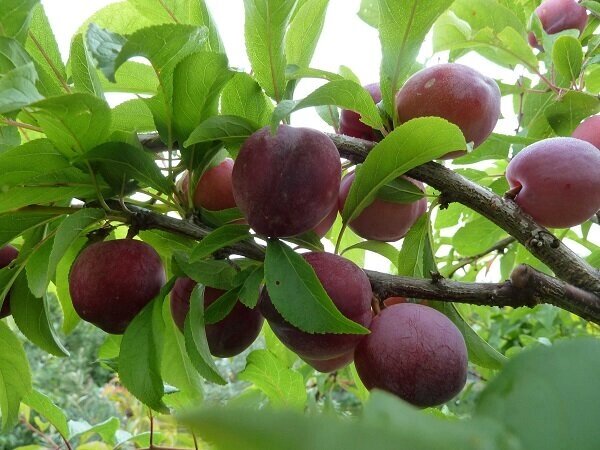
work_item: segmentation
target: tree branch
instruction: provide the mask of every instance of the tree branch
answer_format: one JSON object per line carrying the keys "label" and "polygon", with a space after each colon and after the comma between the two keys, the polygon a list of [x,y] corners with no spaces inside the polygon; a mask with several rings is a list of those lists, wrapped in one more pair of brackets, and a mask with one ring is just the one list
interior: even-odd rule
{"label": "tree branch", "polygon": [[484,257],[496,251],[503,252],[508,246],[516,241],[516,240],[513,236],[502,239],[491,247],[473,256],[467,257],[460,259],[456,265],[449,268],[451,270],[447,275],[448,278],[450,278],[460,269],[475,262]]}
{"label": "tree branch", "polygon": [[[425,183],[441,192],[441,203],[446,205],[452,202],[459,202],[487,218],[514,237],[536,257],[545,264],[560,278],[580,288],[600,295],[600,272],[577,255],[546,229],[535,223],[532,218],[523,212],[514,201],[499,196],[467,179],[438,163],[430,162],[406,172],[409,176]],[[339,151],[341,156],[356,163],[362,162],[375,144],[371,142],[341,135],[329,134]]]}
{"label": "tree branch", "polygon": [[[392,296],[401,296],[450,302],[465,303],[489,306],[532,307],[540,303],[548,303],[560,307],[596,324],[600,324],[600,297],[542,273],[528,266],[523,265],[516,268],[509,281],[502,283],[470,283],[453,281],[442,278],[433,280],[391,275],[374,271],[366,271],[375,294],[380,298]],[[206,226],[156,213],[131,205],[127,205],[130,211],[112,211],[110,216],[130,225],[137,230],[158,229],[201,240],[213,230]],[[245,241],[223,248],[218,252],[225,255],[238,255],[262,261],[265,254],[264,247],[253,241]]]}

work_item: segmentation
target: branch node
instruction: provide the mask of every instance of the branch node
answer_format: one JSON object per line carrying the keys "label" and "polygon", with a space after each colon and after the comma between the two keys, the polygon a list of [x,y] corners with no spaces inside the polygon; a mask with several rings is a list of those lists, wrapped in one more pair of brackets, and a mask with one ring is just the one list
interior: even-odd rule
{"label": "branch node", "polygon": [[430,271],[431,280],[433,284],[436,284],[443,280],[444,278],[439,271],[435,270],[437,271]]}

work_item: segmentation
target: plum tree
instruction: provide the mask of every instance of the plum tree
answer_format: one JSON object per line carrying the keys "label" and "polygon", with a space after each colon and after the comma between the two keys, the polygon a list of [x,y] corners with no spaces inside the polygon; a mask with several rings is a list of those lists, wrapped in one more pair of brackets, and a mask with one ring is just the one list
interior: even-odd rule
{"label": "plum tree", "polygon": [[147,243],[131,239],[120,239],[91,244],[80,252],[71,269],[69,276],[69,289],[74,309],[82,319],[95,325],[108,333],[122,334],[133,319],[159,292],[165,281],[165,271],[158,253]]}
{"label": "plum tree", "polygon": [[[357,234],[366,239],[382,241],[395,241],[405,236],[410,228],[425,212],[427,208],[427,202],[424,198],[411,203],[402,203],[385,201],[380,199],[376,199],[368,206],[354,219],[349,223],[349,227]],[[339,201],[339,209],[342,211],[352,183],[356,174],[353,172],[346,175],[343,179],[340,186]],[[407,177],[403,177],[423,190],[424,190],[423,184]]]}
{"label": "plum tree", "polygon": [[[372,317],[371,306],[372,292],[369,280],[363,270],[350,261],[339,256],[324,252],[318,253],[314,252],[302,255],[313,268],[323,287],[341,313],[350,319],[366,327],[370,324]],[[320,371],[319,367],[333,370],[347,364],[347,360],[343,356],[353,351],[362,336],[352,334],[310,334],[299,329],[287,322],[276,309],[271,300],[266,289],[263,289],[259,304],[260,310],[268,322],[276,336],[289,348],[314,367]]]}
{"label": "plum tree", "polygon": [[[369,126],[360,121],[361,116],[354,111],[343,109],[340,114],[339,133],[349,136],[372,141],[379,141],[381,137],[380,133]],[[376,104],[381,101],[382,96],[379,83],[374,83],[364,86],[364,87],[369,93]]]}
{"label": "plum tree", "polygon": [[575,138],[560,137],[541,140],[525,148],[510,161],[506,173],[506,177],[512,189],[516,194],[515,202],[539,224],[548,227],[565,228],[581,224],[594,215],[600,208],[600,152],[592,144]]}
{"label": "plum tree", "polygon": [[594,145],[600,150],[600,115],[595,115],[587,118],[576,127],[572,134],[572,137],[583,140],[589,142]]}
{"label": "plum tree", "polygon": [[[486,140],[492,132],[500,116],[500,106],[501,94],[498,86],[494,80],[483,75],[475,70],[461,64],[449,63],[426,68],[413,75],[396,94],[396,106],[398,118],[401,122],[420,117],[433,116],[441,117],[458,126],[468,142],[473,142],[476,147]],[[444,158],[452,158],[462,155],[464,150],[447,153]]]}
{"label": "plum tree", "polygon": [[368,389],[378,388],[393,393],[411,404],[421,407],[435,406],[448,401],[460,392],[466,383],[468,361],[465,341],[457,327],[443,314],[432,308],[418,304],[404,303],[385,308],[373,320],[370,327],[371,333],[364,338],[357,347],[354,355],[356,368],[360,378]]}
{"label": "plum tree", "polygon": [[[585,7],[581,6],[576,0],[546,0],[536,8],[535,13],[539,18],[542,24],[544,31],[549,34],[555,34],[568,29],[578,29],[581,33],[585,29],[588,19]],[[530,45],[534,47],[540,47],[535,34],[530,32],[528,36]]]}
{"label": "plum tree", "polygon": [[[220,357],[230,357],[239,354],[252,344],[260,333],[264,319],[257,308],[250,309],[238,301],[228,315],[218,322],[213,324],[206,324],[205,329],[209,348],[212,355]],[[183,277],[177,279],[171,293],[171,310],[174,321],[183,333],[185,319],[189,311],[191,294],[197,283],[189,278]],[[204,307],[206,308],[218,299],[225,291],[209,287],[204,287]]]}
{"label": "plum tree", "polygon": [[[17,249],[11,245],[4,245],[0,250],[0,268],[3,268],[7,266],[14,260],[18,257],[19,253]],[[0,318],[8,317],[11,313],[10,304],[10,292],[5,298],[0,309]]]}
{"label": "plum tree", "polygon": [[296,128],[283,125],[278,128],[276,135],[271,135],[268,126],[251,135],[244,143],[235,162],[233,170],[233,191],[236,202],[251,227],[259,234],[272,237],[289,237],[312,230],[329,214],[336,203],[341,174],[341,165],[338,152],[332,141],[322,132],[306,128]]}
{"label": "plum tree", "polygon": [[[197,208],[201,207],[210,210],[218,211],[235,207],[236,205],[233,194],[232,179],[232,174],[234,162],[231,158],[226,158],[222,162],[215,166],[207,169],[201,176],[193,193],[193,205]],[[184,196],[187,200],[189,185],[189,173],[186,172],[181,184],[181,189]]]}

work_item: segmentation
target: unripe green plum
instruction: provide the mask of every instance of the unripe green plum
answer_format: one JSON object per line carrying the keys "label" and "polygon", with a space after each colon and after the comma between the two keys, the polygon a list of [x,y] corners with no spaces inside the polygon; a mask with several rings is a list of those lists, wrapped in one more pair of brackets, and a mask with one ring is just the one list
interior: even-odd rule
{"label": "unripe green plum", "polygon": [[[340,134],[371,141],[377,141],[381,140],[381,133],[360,121],[361,116],[354,111],[343,109],[340,114],[339,131]],[[378,83],[375,83],[364,86],[364,87],[369,93],[376,104],[381,101],[382,97],[380,87]]]}
{"label": "unripe green plum", "polygon": [[[4,245],[0,250],[0,268],[3,268],[7,266],[14,260],[18,257],[19,252],[16,248],[10,245]],[[8,317],[11,313],[10,304],[10,291],[6,296],[4,300],[0,309],[0,318]]]}
{"label": "unripe green plum", "polygon": [[[314,252],[301,255],[313,268],[323,287],[341,313],[348,318],[366,327],[370,324],[372,317],[371,306],[372,292],[369,280],[362,269],[347,259],[328,253],[320,253]],[[259,303],[260,311],[268,322],[275,335],[280,339],[282,343],[316,368],[328,360],[337,359],[336,363],[342,361],[342,356],[352,352],[355,347],[363,336],[354,334],[336,334],[332,333],[312,334],[302,331],[286,321],[276,309],[271,300],[266,289],[263,289]]]}
{"label": "unripe green plum", "polygon": [[[581,33],[585,29],[588,19],[586,8],[582,6],[575,0],[545,0],[541,5],[536,8],[535,13],[539,18],[546,33],[552,35],[568,29],[578,29]],[[529,36],[529,44],[534,47],[539,47],[539,44],[534,34],[530,31]]]}
{"label": "unripe green plum", "polygon": [[138,240],[126,239],[94,243],[82,250],[74,262],[69,275],[69,287],[74,309],[82,319],[95,325],[108,333],[122,334],[133,319],[159,292],[165,282],[165,270],[158,254],[150,245]]}
{"label": "unripe green plum", "polygon": [[595,146],[600,150],[600,115],[596,115],[587,118],[582,122],[578,125],[572,134],[572,137],[583,140],[589,142]]}
{"label": "unripe green plum", "polygon": [[384,309],[373,320],[370,327],[371,333],[364,338],[355,350],[354,361],[360,379],[369,390],[376,388],[384,390],[396,395],[415,406],[428,407],[437,405],[447,402],[459,393],[466,383],[468,362],[466,345],[463,337],[458,328],[444,315],[431,307],[410,303],[394,305]]}
{"label": "unripe green plum", "polygon": [[[194,207],[217,211],[236,207],[235,199],[233,195],[232,176],[234,162],[231,158],[226,158],[219,164],[206,170],[201,176],[193,193],[193,203]],[[189,182],[189,173],[186,173],[181,183],[181,189],[185,199],[187,197]]]}
{"label": "unripe green plum", "polygon": [[525,148],[511,160],[506,171],[506,177],[511,188],[520,188],[515,199],[516,203],[539,224],[546,227],[566,228],[581,224],[593,216],[600,208],[600,151],[590,143],[574,138],[561,137],[542,140]]}
{"label": "unripe green plum", "polygon": [[[263,318],[257,308],[250,309],[238,301],[228,315],[218,322],[205,325],[207,340],[211,354],[218,357],[232,357],[242,352],[254,342],[260,333],[263,322]],[[189,311],[191,294],[197,283],[192,279],[185,277],[177,279],[171,293],[171,310],[174,321],[183,333],[185,320]],[[207,308],[226,292],[215,288],[204,287],[204,308]]]}
{"label": "unripe green plum", "polygon": [[306,128],[296,128],[285,125],[280,125],[275,136],[271,134],[268,126],[251,135],[244,143],[235,162],[233,172],[233,191],[236,202],[251,227],[259,234],[272,237],[289,237],[312,230],[329,214],[336,203],[341,174],[341,165],[337,149],[329,137],[319,131]]}
{"label": "unripe green plum", "polygon": [[[436,116],[445,119],[459,127],[464,135],[467,142],[473,142],[475,148],[485,141],[492,132],[500,116],[500,108],[501,94],[498,86],[494,80],[466,66],[460,64],[450,63],[425,68],[413,75],[396,94],[396,107],[399,120],[405,122],[418,117]],[[443,158],[453,158],[461,155],[466,152],[458,150],[447,154]]]}
{"label": "unripe green plum", "polygon": [[321,360],[317,360],[306,358],[302,358],[304,361],[316,370],[323,373],[327,373],[342,369],[353,361],[354,355],[354,351],[351,351],[340,356],[330,359]]}
{"label": "unripe green plum", "polygon": [[[424,198],[412,203],[401,203],[385,201],[377,198],[354,219],[349,223],[349,227],[358,235],[366,239],[382,241],[396,241],[404,237],[412,225],[427,211],[427,202]],[[339,210],[343,210],[351,185],[354,181],[355,173],[353,172],[346,175],[341,182],[339,197]],[[423,184],[404,176],[423,191]]]}

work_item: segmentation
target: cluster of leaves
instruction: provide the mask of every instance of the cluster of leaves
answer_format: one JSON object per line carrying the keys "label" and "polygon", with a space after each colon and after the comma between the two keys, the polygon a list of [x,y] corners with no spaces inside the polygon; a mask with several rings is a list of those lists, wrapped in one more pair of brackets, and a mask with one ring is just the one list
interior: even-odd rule
{"label": "cluster of leaves", "polygon": [[[337,129],[338,107],[357,111],[368,126],[387,132],[358,171],[341,217],[328,235],[345,255],[362,265],[367,250],[389,259],[391,273],[425,278],[433,271],[473,281],[482,267],[497,267],[504,279],[519,262],[550,271],[518,244],[512,242],[504,254],[486,254],[486,250],[508,234],[460,204],[424,216],[410,231],[400,247],[358,239],[344,226],[385,189],[389,197],[404,201],[409,193],[389,183],[410,169],[467,145],[457,127],[439,118],[422,118],[395,127],[394,94],[417,67],[416,58],[430,30],[435,52],[448,51],[450,61],[472,52],[523,75],[515,86],[499,83],[503,95],[512,97],[520,125],[514,135],[493,134],[482,146],[455,161],[460,174],[500,194],[508,188],[502,175],[509,155],[544,137],[569,134],[582,119],[599,111],[600,70],[597,2],[585,1],[593,15],[581,36],[568,31],[548,37],[536,19],[529,23],[536,2],[525,0],[363,0],[359,16],[379,31],[382,52],[381,79],[383,102],[381,112],[347,67],[338,74],[310,67],[328,8],[328,0],[245,0],[245,39],[253,74],[230,69],[219,34],[204,2],[188,0],[127,0],[109,5],[89,18],[72,40],[68,63],[64,64],[43,7],[35,0],[7,0],[0,13],[0,244],[20,245],[18,261],[0,271],[0,299],[10,293],[14,324],[28,340],[54,356],[69,355],[48,317],[48,289],[55,289],[62,309],[62,333],[72,333],[79,321],[69,298],[68,271],[91,231],[123,238],[130,215],[118,205],[140,206],[155,213],[189,216],[191,210],[175,187],[175,179],[187,168],[196,179],[210,163],[228,153],[234,157],[243,141],[261,126],[275,127],[299,109],[316,107],[322,118]],[[361,333],[365,330],[341,316],[303,259],[284,242],[273,240],[266,246],[265,262],[236,258],[236,266],[210,256],[223,247],[252,238],[246,226],[228,223],[240,216],[235,208],[217,213],[200,210],[200,220],[217,229],[199,242],[167,231],[147,230],[138,234],[166,260],[170,280],[158,296],[135,318],[122,338],[110,336],[100,350],[101,360],[114,369],[130,392],[153,410],[164,413],[203,400],[204,380],[223,385],[225,378],[209,352],[203,326],[225,316],[237,299],[254,308],[264,281],[275,304],[289,322],[308,332]],[[358,426],[288,414],[207,411],[183,420],[225,446],[252,448],[277,447],[280,438],[301,448],[328,448],[328,443],[381,443],[380,449],[400,439],[420,448],[534,448],[533,442],[550,442],[537,428],[524,429],[510,411],[526,415],[547,411],[547,420],[560,420],[559,408],[545,407],[536,384],[540,376],[554,374],[547,386],[564,391],[565,404],[578,413],[572,424],[557,426],[555,443],[570,439],[587,449],[597,430],[585,420],[598,393],[574,388],[585,385],[590,371],[576,371],[579,356],[597,365],[598,344],[588,341],[565,345],[556,351],[541,349],[515,361],[481,395],[474,420],[462,423],[420,414],[386,397],[373,395]],[[310,407],[305,390],[314,375],[266,330],[266,348],[252,351],[239,378],[254,385],[235,400],[242,405],[268,404],[298,409]],[[29,364],[12,327],[0,321],[0,410],[5,431],[13,425],[21,402],[42,414],[65,439],[73,437],[63,413],[47,398],[32,388]],[[521,332],[492,317],[498,311],[458,309],[450,303],[434,303],[464,332],[470,359],[486,376],[502,366],[506,359],[481,337],[487,338],[505,352],[532,339],[561,337],[531,328]],[[208,310],[199,307],[202,289],[195,289],[183,336],[173,323],[166,298],[176,276],[185,275],[204,285],[228,291]],[[333,378],[320,378],[319,393],[341,385],[364,403],[368,397],[352,366]],[[600,247],[588,240],[592,223],[560,235],[585,247],[589,263],[599,265]],[[139,143],[138,134],[157,130],[166,152],[150,153]],[[295,86],[303,78],[321,78],[325,83],[303,99],[294,99]],[[323,249],[315,237],[307,234],[290,241],[303,248]],[[545,52],[535,53],[526,42],[529,28],[541,37]],[[107,101],[114,92],[139,95],[112,108]],[[116,428],[111,425],[108,442],[117,444]],[[557,317],[538,319],[546,329]],[[286,285],[280,288],[274,281],[285,276]],[[479,335],[462,317],[468,314]],[[519,389],[508,389],[518,377]]]}

